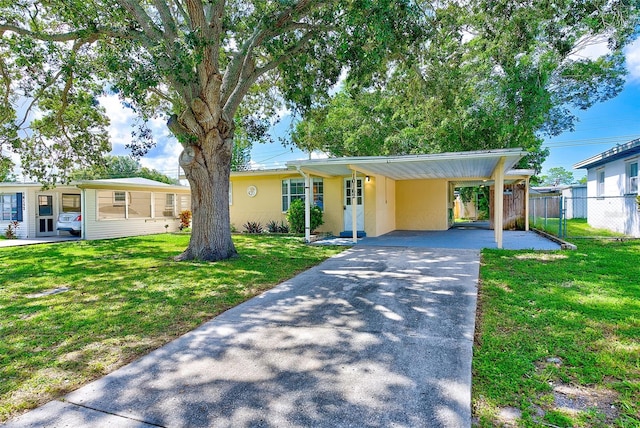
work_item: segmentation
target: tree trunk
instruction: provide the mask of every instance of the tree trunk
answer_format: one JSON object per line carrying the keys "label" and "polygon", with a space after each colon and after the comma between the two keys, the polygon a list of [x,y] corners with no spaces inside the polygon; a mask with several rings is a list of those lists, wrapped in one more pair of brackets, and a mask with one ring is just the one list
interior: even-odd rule
{"label": "tree trunk", "polygon": [[220,135],[217,129],[212,129],[198,144],[187,146],[180,156],[180,163],[190,184],[191,189],[192,232],[188,248],[175,260],[194,260],[215,261],[227,259],[237,255],[231,236],[229,205],[229,190],[231,159],[231,151],[233,134],[224,139]]}

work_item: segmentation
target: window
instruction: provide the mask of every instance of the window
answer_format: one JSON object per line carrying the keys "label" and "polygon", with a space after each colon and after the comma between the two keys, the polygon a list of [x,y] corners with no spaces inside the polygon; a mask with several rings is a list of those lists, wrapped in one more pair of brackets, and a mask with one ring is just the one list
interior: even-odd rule
{"label": "window", "polygon": [[634,161],[626,164],[626,173],[627,177],[626,184],[626,194],[638,194],[638,162]]}
{"label": "window", "polygon": [[22,212],[22,203],[23,197],[22,193],[16,193],[14,194],[0,194],[0,220],[5,221],[23,221]]}
{"label": "window", "polygon": [[[350,178],[345,181],[346,185],[345,192],[345,198],[346,198],[345,202],[348,206],[352,205],[352,199],[354,195],[353,192],[353,182]],[[362,205],[363,203],[362,199],[363,195],[362,190],[362,179],[358,177],[355,181],[355,187],[356,205]]]}
{"label": "window", "polygon": [[596,171],[597,181],[597,197],[604,196],[604,192],[605,186],[604,188],[605,180],[605,173],[604,169],[600,169]]}
{"label": "window", "polygon": [[[300,199],[304,201],[305,197],[305,184],[304,179],[287,179],[282,181],[282,210],[287,211],[292,201]],[[324,199],[323,190],[323,179],[313,179],[312,184],[312,195],[314,204],[323,209],[323,203]]]}
{"label": "window", "polygon": [[125,206],[126,202],[126,192],[120,191],[114,191],[113,194],[114,206],[119,205]]}
{"label": "window", "polygon": [[126,196],[126,192],[99,191],[97,197],[97,215],[98,219],[124,219],[126,212],[125,208]]}
{"label": "window", "polygon": [[77,194],[66,194],[62,193],[62,212],[81,212],[81,195]]}
{"label": "window", "polygon": [[175,194],[169,193],[155,193],[155,206],[154,217],[164,217],[175,218]]}
{"label": "window", "polygon": [[127,218],[151,218],[151,192],[128,192]]}
{"label": "window", "polygon": [[179,195],[179,207],[178,212],[181,212],[187,210],[191,210],[191,196],[187,194],[182,194],[184,195]]}

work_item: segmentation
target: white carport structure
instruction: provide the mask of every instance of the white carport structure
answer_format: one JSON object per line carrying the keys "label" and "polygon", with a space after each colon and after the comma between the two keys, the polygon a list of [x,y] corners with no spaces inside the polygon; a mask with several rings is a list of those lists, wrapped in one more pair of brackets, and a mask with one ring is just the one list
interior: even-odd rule
{"label": "white carport structure", "polygon": [[[305,179],[305,239],[310,242],[310,189],[312,176],[327,178],[334,177],[350,177],[353,184],[359,174],[363,176],[383,176],[397,181],[404,180],[445,179],[457,187],[481,185],[494,186],[494,206],[493,215],[495,240],[498,248],[502,248],[503,228],[503,205],[504,185],[519,182],[525,182],[528,196],[529,178],[533,174],[533,170],[513,170],[514,166],[528,153],[522,149],[498,149],[482,151],[456,152],[437,154],[381,157],[354,157],[291,161],[287,163],[288,168],[297,170]],[[356,210],[352,210],[352,221],[353,241],[357,243]],[[526,227],[528,231],[528,201],[525,206]],[[355,203],[356,193],[352,192],[351,197]]]}

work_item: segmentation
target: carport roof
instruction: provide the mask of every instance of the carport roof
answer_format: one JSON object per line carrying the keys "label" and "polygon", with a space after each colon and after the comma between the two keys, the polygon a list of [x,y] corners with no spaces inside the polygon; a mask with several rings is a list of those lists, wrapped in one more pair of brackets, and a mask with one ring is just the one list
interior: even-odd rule
{"label": "carport roof", "polygon": [[500,160],[504,159],[503,173],[505,173],[505,180],[521,179],[533,175],[533,170],[512,170],[519,160],[528,153],[522,149],[498,149],[482,151],[456,152],[422,155],[359,157],[350,157],[291,161],[286,164],[291,169],[299,169],[306,173],[323,177],[348,176],[354,171],[367,175],[381,175],[396,180],[427,179],[447,179],[466,184],[472,181],[486,181],[491,178]]}

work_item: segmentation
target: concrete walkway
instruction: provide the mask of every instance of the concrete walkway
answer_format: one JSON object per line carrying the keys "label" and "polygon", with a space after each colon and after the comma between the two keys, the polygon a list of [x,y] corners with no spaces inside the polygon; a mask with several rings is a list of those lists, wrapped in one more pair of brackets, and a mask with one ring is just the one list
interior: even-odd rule
{"label": "concrete walkway", "polygon": [[75,236],[57,236],[51,237],[31,238],[9,239],[0,239],[0,248],[7,247],[21,246],[30,245],[50,243],[56,243],[70,241],[75,241],[80,240],[80,237],[73,237]]}
{"label": "concrete walkway", "polygon": [[8,423],[7,427],[44,426],[95,427],[99,426],[313,427],[470,427],[471,364],[480,253],[476,250],[377,247],[357,246],[340,254],[253,299],[226,312],[184,336],[97,381]]}

